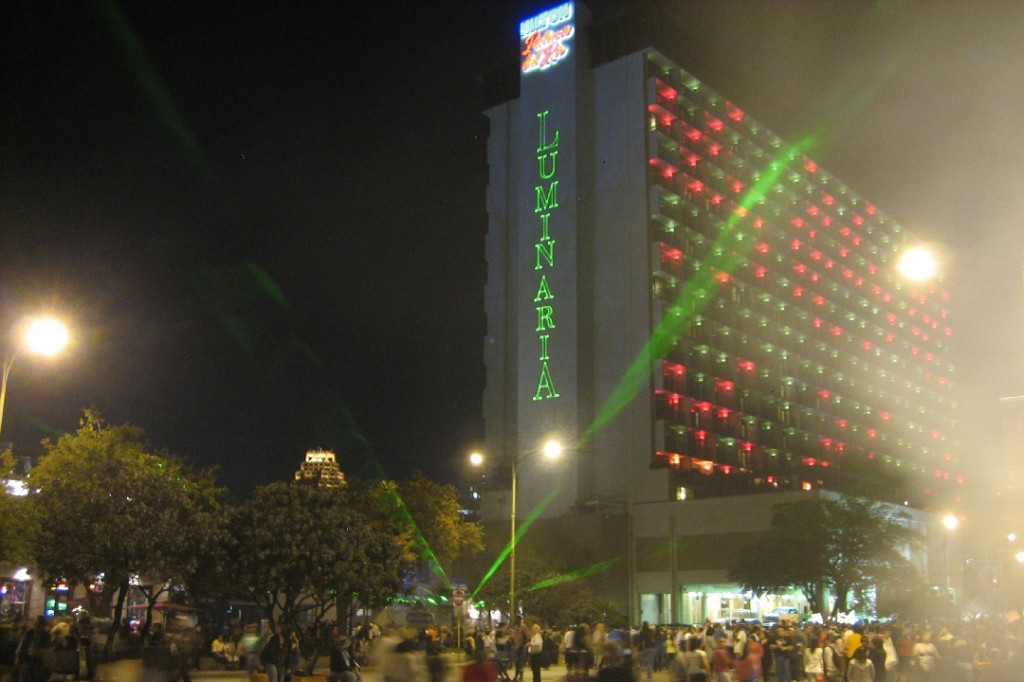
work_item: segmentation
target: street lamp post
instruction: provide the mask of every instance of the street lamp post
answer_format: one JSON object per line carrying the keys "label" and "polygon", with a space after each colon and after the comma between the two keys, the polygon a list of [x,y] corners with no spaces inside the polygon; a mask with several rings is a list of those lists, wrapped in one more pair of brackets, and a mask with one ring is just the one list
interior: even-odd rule
{"label": "street lamp post", "polygon": [[2,434],[2,425],[4,413],[9,375],[13,365],[22,350],[38,355],[53,356],[62,350],[66,345],[69,339],[67,328],[60,322],[52,318],[37,318],[28,321],[25,325],[19,344],[4,357],[2,371],[0,379],[0,434]]}
{"label": "street lamp post", "polygon": [[[518,475],[521,462],[517,452],[515,452],[510,463],[511,480],[510,507],[510,527],[509,570],[510,583],[509,592],[509,611],[510,625],[514,625],[514,621],[516,614],[516,569],[517,499]],[[553,460],[558,458],[561,454],[562,449],[560,443],[554,440],[549,440],[544,445],[541,452],[546,459]],[[479,453],[470,454],[470,460],[473,465],[478,466],[482,464],[485,458]]]}
{"label": "street lamp post", "polygon": [[950,538],[952,534],[959,526],[959,521],[958,517],[952,514],[947,514],[942,520],[943,525],[947,531],[944,536],[944,560],[945,582],[945,589],[947,597],[951,598],[952,593],[950,560]]}

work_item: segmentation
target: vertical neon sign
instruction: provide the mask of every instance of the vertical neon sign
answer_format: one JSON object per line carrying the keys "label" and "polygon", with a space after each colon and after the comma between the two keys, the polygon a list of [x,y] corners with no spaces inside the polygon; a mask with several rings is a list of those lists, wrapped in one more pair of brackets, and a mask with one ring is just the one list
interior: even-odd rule
{"label": "vertical neon sign", "polygon": [[[507,195],[514,205],[513,272],[509,278],[515,298],[515,354],[513,359],[515,375],[515,442],[527,448],[555,436],[564,444],[574,443],[580,418],[580,331],[578,266],[582,208],[578,177],[581,165],[579,144],[580,128],[578,81],[590,77],[586,62],[585,33],[578,22],[587,20],[585,11],[564,1],[519,23],[520,49],[520,97],[508,110],[516,132],[511,138],[509,166],[516,191]],[[556,483],[549,470],[542,477],[524,481],[523,503],[529,507],[531,491],[551,490]],[[576,488],[576,469],[566,460],[559,465],[556,484]],[[544,512],[552,514],[558,505],[569,505],[573,495],[564,495]]]}
{"label": "vertical neon sign", "polygon": [[550,357],[549,350],[550,331],[555,328],[553,301],[555,297],[547,276],[547,271],[555,267],[555,239],[551,236],[550,227],[552,214],[559,209],[558,196],[557,164],[559,141],[559,133],[556,129],[550,137],[547,130],[548,110],[537,114],[539,141],[537,152],[538,183],[535,187],[535,203],[534,212],[539,218],[540,233],[534,245],[535,253],[535,270],[541,273],[534,300],[537,316],[536,330],[540,346],[540,374],[536,391],[533,396],[534,401],[560,397],[554,385],[549,366]]}

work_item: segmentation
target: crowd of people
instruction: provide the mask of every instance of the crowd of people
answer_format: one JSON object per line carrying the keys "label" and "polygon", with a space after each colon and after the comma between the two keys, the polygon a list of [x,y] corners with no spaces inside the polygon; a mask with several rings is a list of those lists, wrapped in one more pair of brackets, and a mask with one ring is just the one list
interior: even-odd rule
{"label": "crowd of people", "polygon": [[[850,625],[733,623],[696,626],[662,626],[645,623],[635,628],[607,628],[601,623],[558,628],[520,622],[489,628],[470,628],[461,638],[450,628],[382,628],[369,621],[347,633],[335,625],[318,640],[319,653],[328,659],[331,682],[359,682],[361,666],[368,662],[377,666],[384,682],[442,682],[448,671],[440,652],[462,647],[472,662],[463,669],[463,682],[526,682],[541,682],[542,670],[562,665],[568,682],[596,679],[600,682],[653,682],[654,672],[665,671],[672,682],[1017,682],[1024,667],[1024,620],[1011,623],[981,619],[940,624],[868,623]],[[265,682],[288,682],[299,673],[306,633],[279,625],[262,634],[256,623],[220,633],[207,644],[194,628],[167,630],[157,623],[135,644],[115,632],[111,650],[136,645],[149,679],[165,682],[190,682],[190,670],[198,668],[200,655],[209,654],[220,668],[265,674]],[[40,617],[18,637],[12,682],[51,682],[95,679],[97,653],[108,638],[95,631],[87,612],[52,620]]]}
{"label": "crowd of people", "polygon": [[[568,681],[596,678],[602,682],[651,682],[654,671],[665,670],[672,682],[990,682],[1020,682],[1024,665],[1024,624],[975,620],[945,624],[877,623],[834,625],[783,623],[767,626],[758,623],[706,624],[699,626],[657,626],[645,623],[634,629],[607,629],[602,625],[579,625],[564,629],[518,626],[471,633],[465,648],[479,659],[466,682],[491,682],[495,679],[523,680],[526,669],[532,672],[534,682],[540,682],[540,669],[553,665],[564,664]],[[493,676],[487,677],[481,673],[483,662],[491,662]]]}

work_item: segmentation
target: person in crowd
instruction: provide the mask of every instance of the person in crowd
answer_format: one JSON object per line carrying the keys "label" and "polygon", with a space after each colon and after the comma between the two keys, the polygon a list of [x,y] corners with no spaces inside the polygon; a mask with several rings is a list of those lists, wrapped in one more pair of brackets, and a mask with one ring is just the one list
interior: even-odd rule
{"label": "person in crowd", "polygon": [[486,649],[482,649],[478,648],[474,653],[472,662],[463,668],[462,682],[497,682],[499,670],[493,658],[487,656]]}
{"label": "person in crowd", "polygon": [[484,653],[486,659],[493,660],[497,657],[497,651],[495,631],[492,629],[488,629],[482,636],[482,645]]}
{"label": "person in crowd", "polygon": [[803,668],[805,682],[825,682],[826,676],[826,652],[819,643],[818,638],[811,638],[803,653],[804,657]]}
{"label": "person in crowd", "polygon": [[245,627],[238,646],[240,656],[244,662],[246,671],[250,676],[257,671],[259,664],[259,655],[262,645],[261,639],[255,624],[248,624]]}
{"label": "person in crowd", "polygon": [[593,629],[591,637],[591,651],[595,652],[602,652],[602,656],[605,650],[604,647],[607,636],[607,632],[604,623],[597,623]]}
{"label": "person in crowd", "polygon": [[994,682],[998,679],[997,674],[997,670],[993,658],[991,649],[988,643],[982,643],[977,649],[972,660],[972,668],[975,682]]}
{"label": "person in crowd", "polygon": [[772,662],[778,682],[793,682],[792,669],[792,659],[795,648],[795,641],[789,628],[785,625],[780,624],[773,631],[769,641],[769,649],[771,653]]}
{"label": "person in crowd", "polygon": [[560,647],[563,653],[563,658],[566,666],[567,674],[571,673],[575,667],[576,661],[576,654],[574,646],[575,626],[570,626],[564,633]]}
{"label": "person in crowd", "polygon": [[515,624],[510,637],[510,656],[514,665],[515,671],[514,682],[522,682],[527,656],[527,644],[529,640],[529,634],[523,622],[521,617],[516,617]]}
{"label": "person in crowd", "polygon": [[[677,648],[676,653],[668,663],[669,682],[689,682],[689,672],[686,661],[686,653],[685,648]],[[740,682],[753,682],[748,679],[745,680],[741,679]]]}
{"label": "person in crowd", "polygon": [[871,633],[869,637],[866,633],[862,646],[866,645],[867,655],[874,667],[876,678],[881,682],[884,680],[886,665],[886,658],[887,654],[883,643],[883,639],[881,635],[876,633]]}
{"label": "person in crowd", "polygon": [[[764,648],[762,643],[763,639],[763,632],[758,628],[754,628],[748,635],[744,646],[745,650],[745,655],[743,660],[747,662],[742,667],[745,672],[749,663],[750,670],[750,682],[756,682],[763,677],[763,668]],[[745,682],[738,669],[737,675],[740,682]]]}
{"label": "person in crowd", "polygon": [[633,682],[631,672],[626,663],[620,647],[616,642],[606,640],[601,650],[601,659],[597,674],[597,682]]}
{"label": "person in crowd", "polygon": [[728,640],[724,637],[718,637],[716,641],[715,649],[711,657],[710,664],[711,672],[713,676],[714,682],[732,682],[732,677],[730,672],[733,668],[733,664],[732,657],[728,649]]}
{"label": "person in crowd", "polygon": [[81,609],[76,613],[74,622],[72,625],[72,633],[77,638],[79,645],[81,654],[84,659],[83,664],[84,674],[86,680],[93,680],[95,676],[95,657],[93,649],[93,639],[94,633],[90,614],[87,610]]}
{"label": "person in crowd", "polygon": [[544,669],[548,668],[552,665],[558,663],[559,646],[556,640],[557,632],[549,627],[543,630],[543,648],[544,652],[543,665]]}
{"label": "person in crowd", "polygon": [[420,646],[414,631],[408,629],[402,633],[401,639],[391,654],[387,656],[385,663],[385,677],[384,682],[427,682],[430,678],[426,663],[424,650]]}
{"label": "person in crowd", "polygon": [[[573,630],[571,656],[573,662],[571,674],[576,677],[585,678],[589,677],[589,671],[593,664],[593,654],[589,648],[590,638],[589,626],[586,624],[580,624]],[[571,650],[567,649],[566,655],[569,660]]]}
{"label": "person in crowd", "polygon": [[933,679],[937,668],[940,657],[938,650],[932,639],[932,634],[931,630],[924,630],[917,639],[912,650],[913,661],[912,665],[916,672],[916,679],[922,682],[926,682]]}
{"label": "person in crowd", "polygon": [[527,651],[533,682],[541,682],[541,671],[544,666],[544,637],[540,625],[532,625],[530,637],[527,644]]}
{"label": "person in crowd", "polygon": [[232,656],[229,658],[229,649],[232,645],[226,634],[222,632],[211,642],[210,649],[211,655],[219,669],[228,670],[236,670],[238,665],[237,656],[232,650]]}
{"label": "person in crowd", "polygon": [[288,669],[291,661],[292,647],[290,634],[283,624],[277,624],[272,633],[263,644],[259,654],[259,660],[269,678],[269,682],[285,682]]}
{"label": "person in crowd", "polygon": [[339,628],[335,627],[331,630],[330,660],[329,665],[330,674],[328,682],[358,682],[360,678],[359,667],[354,658],[352,651],[352,643],[350,639],[342,635]]}
{"label": "person in crowd", "polygon": [[875,682],[875,669],[873,664],[868,655],[867,647],[861,645],[856,648],[853,657],[850,659],[846,674],[846,682]]}
{"label": "person in crowd", "polygon": [[645,621],[642,624],[634,639],[634,649],[637,653],[639,664],[646,675],[646,682],[652,682],[655,663],[656,651],[656,635],[654,626]]}
{"label": "person in crowd", "polygon": [[691,637],[687,643],[687,651],[685,655],[685,660],[686,666],[689,672],[689,682],[707,682],[710,671],[710,667],[708,658],[703,646],[703,640],[699,637]]}
{"label": "person in crowd", "polygon": [[20,677],[20,682],[46,682],[50,673],[43,659],[50,642],[50,628],[48,620],[43,616],[38,616],[33,627],[28,629],[21,638],[15,654],[15,661]]}

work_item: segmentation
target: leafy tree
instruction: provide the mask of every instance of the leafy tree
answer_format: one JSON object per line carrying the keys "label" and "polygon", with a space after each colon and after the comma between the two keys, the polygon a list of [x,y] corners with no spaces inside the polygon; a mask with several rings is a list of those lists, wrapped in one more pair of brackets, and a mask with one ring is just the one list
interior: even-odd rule
{"label": "leafy tree", "polygon": [[[5,521],[0,527],[0,560],[12,563],[29,563],[32,557],[32,521],[27,511],[27,501],[25,497],[12,494],[4,489],[0,494],[0,515]],[[18,466],[12,450],[8,448],[0,453],[0,486],[5,481],[19,481]]]}
{"label": "leafy tree", "polygon": [[426,573],[442,573],[452,570],[454,564],[460,557],[479,553],[483,548],[483,532],[481,524],[466,520],[459,512],[461,506],[455,486],[448,484],[439,484],[430,480],[421,472],[417,471],[411,480],[399,483],[386,482],[382,484],[382,502],[397,527],[406,528],[410,536],[413,550],[419,560],[421,570]]}
{"label": "leafy tree", "polygon": [[801,589],[815,611],[824,611],[824,592],[826,588],[836,597],[831,616],[847,611],[850,595],[863,595],[882,585],[904,585],[916,571],[903,553],[906,548],[917,545],[921,539],[908,524],[905,515],[891,505],[858,498],[819,495],[796,502],[776,505],[770,531],[759,541],[743,548],[739,564],[729,573],[732,579],[742,583],[745,589],[761,594],[793,588]]}
{"label": "leafy tree", "polygon": [[30,474],[30,511],[35,530],[33,546],[36,563],[46,575],[86,583],[101,577],[103,588],[99,609],[107,613],[116,595],[115,627],[119,624],[131,581],[138,577],[155,578],[157,587],[149,592],[150,610],[161,592],[173,585],[184,585],[204,567],[203,560],[220,540],[217,532],[221,493],[209,473],[195,473],[171,457],[154,454],[145,441],[143,429],[131,425],[109,426],[97,411],[85,410],[77,433],[61,437],[57,442],[43,442],[47,450]]}
{"label": "leafy tree", "polygon": [[231,546],[230,559],[240,585],[244,585],[251,598],[265,610],[272,621],[279,620],[295,626],[299,612],[308,612],[316,628],[335,607],[341,613],[350,613],[360,606],[376,607],[400,591],[402,570],[409,559],[407,539],[380,512],[373,492],[354,486],[342,489],[292,483],[273,483],[257,489],[251,499],[233,511],[230,526]]}

